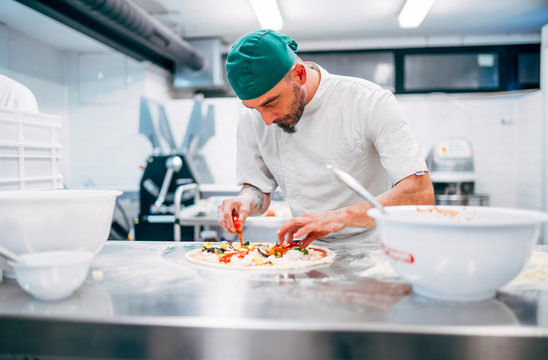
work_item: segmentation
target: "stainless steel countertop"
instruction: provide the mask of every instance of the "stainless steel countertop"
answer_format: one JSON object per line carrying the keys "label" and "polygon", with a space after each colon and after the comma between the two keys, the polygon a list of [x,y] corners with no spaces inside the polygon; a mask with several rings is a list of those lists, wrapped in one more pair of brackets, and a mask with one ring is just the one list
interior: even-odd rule
{"label": "stainless steel countertop", "polygon": [[[339,244],[326,244],[338,254],[334,265],[303,272],[254,272],[212,269],[188,263],[184,258],[185,251],[201,247],[201,243],[109,241],[95,258],[87,282],[69,298],[53,302],[36,300],[19,288],[14,280],[6,279],[0,284],[0,355],[40,355],[44,357],[132,358],[245,359],[306,359],[341,359],[371,356],[382,358],[457,358],[540,359],[548,353],[548,286],[506,286],[492,300],[466,303],[433,301],[415,296],[410,287],[381,268],[376,272],[371,272],[381,251],[375,244],[355,247]],[[546,252],[548,247],[537,247]]]}

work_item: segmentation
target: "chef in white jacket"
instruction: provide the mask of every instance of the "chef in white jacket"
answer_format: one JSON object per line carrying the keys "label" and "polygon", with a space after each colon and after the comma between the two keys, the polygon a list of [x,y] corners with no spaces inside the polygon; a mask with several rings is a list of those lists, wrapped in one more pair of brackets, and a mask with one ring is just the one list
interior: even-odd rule
{"label": "chef in white jacket", "polygon": [[243,224],[247,217],[264,213],[269,207],[271,193],[279,186],[294,217],[283,225],[278,232],[279,241],[283,244],[291,243],[294,239],[301,238],[300,246],[304,247],[316,239],[341,242],[374,241],[374,220],[365,213],[371,206],[348,188],[340,185],[325,165],[330,164],[345,171],[355,178],[385,205],[422,204],[433,204],[434,195],[424,159],[420,157],[417,140],[403,117],[392,93],[364,79],[332,75],[315,63],[304,62],[296,55],[297,43],[288,36],[271,30],[260,30],[243,36],[234,44],[227,57],[227,74],[232,87],[244,106],[237,132],[237,182],[243,186],[238,196],[224,200],[218,210],[220,226],[235,233],[234,216]]}
{"label": "chef in white jacket", "polygon": [[10,78],[0,73],[0,107],[1,107],[31,112],[38,112],[38,105],[35,97],[31,91],[27,87],[13,79]]}

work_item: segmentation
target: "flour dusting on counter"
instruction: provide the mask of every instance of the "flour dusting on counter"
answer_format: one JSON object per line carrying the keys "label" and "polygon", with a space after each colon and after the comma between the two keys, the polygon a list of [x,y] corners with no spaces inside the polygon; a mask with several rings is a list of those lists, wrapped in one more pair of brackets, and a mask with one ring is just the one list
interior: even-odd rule
{"label": "flour dusting on counter", "polygon": [[374,277],[380,279],[395,279],[399,278],[399,276],[390,264],[387,259],[385,254],[383,250],[379,249],[380,250],[371,250],[368,255],[375,264],[375,265],[361,272],[359,276],[368,277]]}
{"label": "flour dusting on counter", "polygon": [[533,251],[532,255],[528,262],[520,274],[502,289],[507,290],[515,287],[522,288],[548,289],[548,253],[539,251]]}

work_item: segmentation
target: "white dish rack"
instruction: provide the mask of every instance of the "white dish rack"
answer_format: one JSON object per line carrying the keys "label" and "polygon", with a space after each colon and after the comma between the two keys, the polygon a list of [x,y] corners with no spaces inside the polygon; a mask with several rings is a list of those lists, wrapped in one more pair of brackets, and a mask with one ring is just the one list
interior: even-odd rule
{"label": "white dish rack", "polygon": [[62,153],[62,146],[60,142],[61,118],[57,116],[35,113],[16,111],[9,109],[0,108],[0,191],[11,190],[46,189],[59,189],[63,187],[63,178],[59,170],[60,160]]}

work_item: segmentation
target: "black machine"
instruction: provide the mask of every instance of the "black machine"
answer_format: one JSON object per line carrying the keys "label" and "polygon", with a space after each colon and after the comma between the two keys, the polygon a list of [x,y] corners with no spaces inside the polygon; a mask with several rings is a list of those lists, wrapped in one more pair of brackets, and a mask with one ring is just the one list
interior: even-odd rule
{"label": "black machine", "polygon": [[[195,102],[181,147],[176,147],[172,135],[167,117],[163,105],[153,103],[146,99],[141,99],[139,132],[149,139],[153,147],[153,154],[148,157],[140,183],[139,192],[139,213],[134,219],[135,240],[146,240],[169,241],[174,239],[174,225],[175,221],[174,194],[178,186],[193,183],[202,184],[213,183],[213,179],[206,162],[200,150],[210,137],[214,135],[214,108],[210,106],[205,117],[202,116],[203,95],[198,95],[194,97]],[[181,231],[181,241],[194,241],[194,226],[182,226]],[[194,196],[191,192],[182,198],[182,206],[188,206],[194,204]]]}

